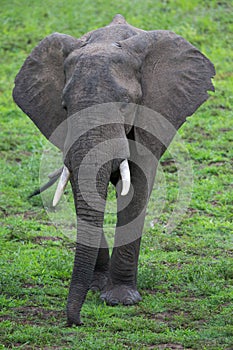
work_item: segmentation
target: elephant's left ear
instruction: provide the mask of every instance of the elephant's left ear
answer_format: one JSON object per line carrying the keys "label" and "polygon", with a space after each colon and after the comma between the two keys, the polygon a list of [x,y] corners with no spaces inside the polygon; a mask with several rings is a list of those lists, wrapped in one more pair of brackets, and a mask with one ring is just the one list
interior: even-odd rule
{"label": "elephant's left ear", "polygon": [[[153,31],[146,32],[129,39],[128,45],[140,56],[142,61],[141,74],[142,99],[141,104],[157,112],[170,123],[177,130],[185,121],[187,116],[192,115],[196,110],[208,97],[207,90],[214,90],[211,79],[215,74],[215,70],[213,65],[202,53],[183,38],[170,31]],[[146,136],[139,130],[136,134],[137,141],[141,142]],[[142,125],[147,123],[145,114]]]}
{"label": "elephant's left ear", "polygon": [[63,149],[66,132],[66,126],[64,122],[67,117],[65,109],[62,106],[62,93],[65,81],[64,68],[64,61],[70,52],[80,45],[80,41],[68,35],[54,33],[43,39],[33,50],[24,63],[15,80],[15,86],[13,92],[13,98],[18,105],[32,120],[44,135],[54,144],[61,149]]}

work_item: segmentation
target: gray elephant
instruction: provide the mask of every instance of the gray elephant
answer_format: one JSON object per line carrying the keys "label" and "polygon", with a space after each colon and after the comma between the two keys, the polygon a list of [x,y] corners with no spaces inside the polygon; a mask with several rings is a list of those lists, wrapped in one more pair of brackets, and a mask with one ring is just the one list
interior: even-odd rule
{"label": "gray elephant", "polygon": [[[141,237],[147,205],[153,185],[158,161],[179,128],[185,121],[208,97],[207,90],[214,90],[211,79],[215,74],[214,66],[201,52],[181,37],[172,32],[163,30],[145,31],[129,25],[121,15],[116,15],[108,26],[89,32],[79,39],[67,35],[56,33],[45,38],[33,50],[24,63],[15,80],[13,98],[20,108],[29,116],[44,135],[64,153],[64,165],[54,200],[56,205],[69,178],[72,187],[77,217],[78,229],[75,258],[67,305],[67,325],[81,325],[80,312],[89,288],[101,291],[101,299],[110,305],[122,304],[131,305],[139,302],[142,298],[137,290],[137,269]],[[117,187],[117,221],[114,248],[110,257],[106,240],[103,233],[104,210],[109,181]]]}

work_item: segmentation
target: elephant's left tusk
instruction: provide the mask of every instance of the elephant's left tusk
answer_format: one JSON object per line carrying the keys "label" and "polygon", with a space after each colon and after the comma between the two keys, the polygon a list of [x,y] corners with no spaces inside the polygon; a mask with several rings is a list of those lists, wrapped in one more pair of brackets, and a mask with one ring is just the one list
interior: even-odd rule
{"label": "elephant's left tusk", "polygon": [[122,180],[122,188],[121,195],[124,196],[128,194],[130,187],[130,181],[131,183],[130,175],[130,171],[128,161],[126,158],[120,165],[120,172]]}
{"label": "elephant's left tusk", "polygon": [[53,206],[55,207],[58,203],[64,191],[68,181],[70,177],[70,173],[67,167],[64,165],[59,181],[55,194],[53,200]]}

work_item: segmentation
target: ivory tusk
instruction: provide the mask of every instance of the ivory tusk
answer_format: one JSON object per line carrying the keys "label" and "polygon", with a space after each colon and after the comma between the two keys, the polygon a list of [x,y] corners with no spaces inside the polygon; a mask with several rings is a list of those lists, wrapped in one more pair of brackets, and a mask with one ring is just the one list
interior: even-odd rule
{"label": "ivory tusk", "polygon": [[70,173],[67,167],[64,165],[59,181],[55,194],[53,200],[53,206],[55,207],[58,203],[64,191],[68,181],[70,177]]}
{"label": "ivory tusk", "polygon": [[130,173],[128,161],[126,158],[120,165],[120,172],[122,180],[122,188],[121,195],[124,196],[128,194],[130,188],[130,184],[131,180],[130,177]]}

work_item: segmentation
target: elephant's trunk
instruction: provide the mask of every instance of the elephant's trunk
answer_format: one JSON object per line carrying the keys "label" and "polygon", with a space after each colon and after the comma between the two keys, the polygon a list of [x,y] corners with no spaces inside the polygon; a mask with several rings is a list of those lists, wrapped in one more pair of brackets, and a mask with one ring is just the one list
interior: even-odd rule
{"label": "elephant's trunk", "polygon": [[[67,319],[68,325],[81,325],[80,315],[80,311],[91,283],[103,232],[104,209],[109,179],[111,172],[106,167],[100,184],[102,192],[101,197],[91,192],[91,184],[85,183],[85,193],[82,193],[77,177],[77,174],[71,173],[71,181],[75,202],[77,218],[78,233],[77,235],[76,250],[74,264],[68,299],[67,310]],[[92,206],[91,203],[87,203],[85,198],[91,198]],[[88,186],[90,189],[90,193],[88,193]]]}
{"label": "elephant's trunk", "polygon": [[[115,124],[91,129],[80,137],[73,145],[67,155],[65,162],[71,174],[70,178],[75,201],[78,231],[74,266],[68,299],[67,309],[68,325],[81,325],[80,311],[91,283],[103,234],[103,227],[105,206],[108,186],[112,172],[117,170],[124,159],[129,157],[129,153],[128,142],[125,135],[124,126],[121,124]],[[124,161],[122,166],[123,170],[123,177],[126,177],[126,182],[129,181],[127,174],[127,162]],[[122,190],[124,195],[128,191],[126,183]],[[109,141],[109,135],[111,135],[111,139]]]}
{"label": "elephant's trunk", "polygon": [[90,247],[77,243],[74,264],[68,299],[67,306],[67,325],[69,326],[82,324],[81,320],[80,315],[81,308],[85,300],[87,293],[89,289],[98,253],[98,248]]}

